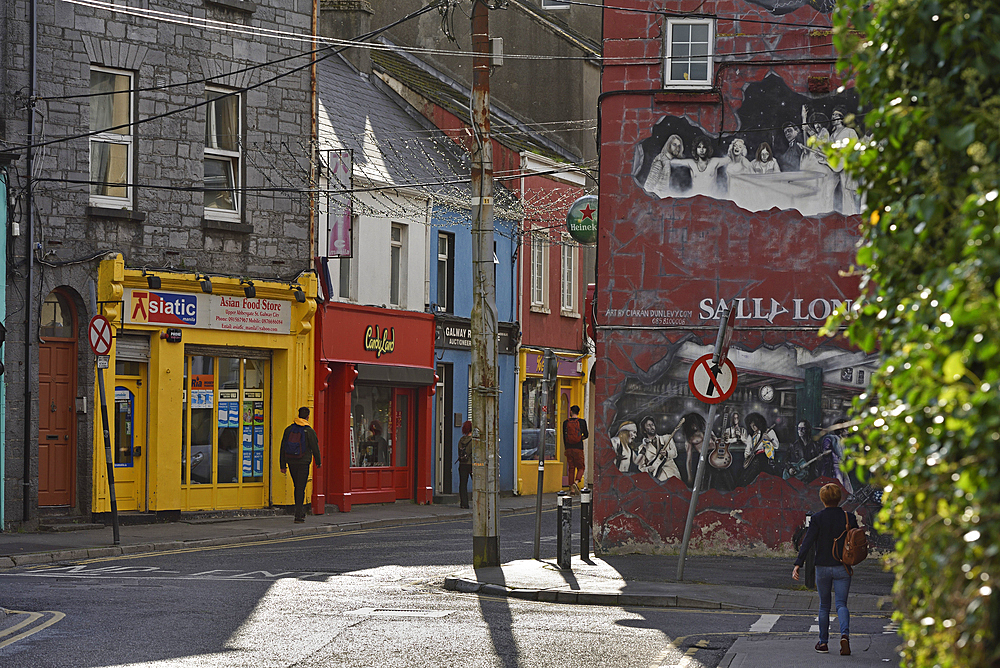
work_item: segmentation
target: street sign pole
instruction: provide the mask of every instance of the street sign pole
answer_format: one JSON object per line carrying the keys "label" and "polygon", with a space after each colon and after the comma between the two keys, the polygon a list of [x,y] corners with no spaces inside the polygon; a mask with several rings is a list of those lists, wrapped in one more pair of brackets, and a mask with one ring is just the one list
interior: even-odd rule
{"label": "street sign pole", "polygon": [[[105,449],[109,490],[109,497],[111,509],[114,545],[120,545],[119,521],[115,491],[114,464],[111,443],[104,374],[104,370],[102,364],[97,364],[97,372],[102,414],[103,434]],[[98,357],[109,354],[113,336],[110,323],[103,315],[96,315],[91,319],[88,333],[88,337],[92,350]],[[97,307],[95,288],[91,281],[91,293],[92,307],[96,313]]]}
{"label": "street sign pole", "polygon": [[101,403],[104,440],[107,466],[107,471],[112,518],[114,546],[120,544],[118,511],[115,492],[114,465],[110,436],[109,421],[103,368],[98,368],[98,380]]}
{"label": "street sign pole", "polygon": [[[677,568],[677,580],[683,581],[684,567],[695,515],[700,486],[704,476],[708,453],[711,446],[711,442],[718,404],[713,402],[710,407],[703,438],[685,526]],[[728,348],[735,311],[730,309],[720,320],[717,338],[712,359],[711,374],[718,374],[719,364],[724,350],[728,355]],[[714,388],[714,382],[709,388],[709,396]]]}

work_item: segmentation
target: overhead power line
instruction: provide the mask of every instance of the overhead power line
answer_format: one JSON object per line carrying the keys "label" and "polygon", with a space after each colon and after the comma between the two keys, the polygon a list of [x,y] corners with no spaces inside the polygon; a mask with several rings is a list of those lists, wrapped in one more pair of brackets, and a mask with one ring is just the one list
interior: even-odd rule
{"label": "overhead power line", "polygon": [[[184,112],[196,109],[221,99],[256,89],[282,78],[306,69],[313,65],[342,52],[349,47],[342,47],[317,58],[313,58],[305,64],[277,74],[252,85],[234,89],[212,99],[208,99],[146,118],[98,130],[27,145],[13,146],[6,147],[10,151],[25,151],[55,144],[89,137],[119,129],[130,128]],[[448,0],[435,0],[432,3],[398,20],[358,37],[358,39],[369,39],[396,26],[437,8],[441,4]],[[316,51],[318,53],[332,49],[327,47]],[[83,2],[88,0],[72,0],[76,2]]]}

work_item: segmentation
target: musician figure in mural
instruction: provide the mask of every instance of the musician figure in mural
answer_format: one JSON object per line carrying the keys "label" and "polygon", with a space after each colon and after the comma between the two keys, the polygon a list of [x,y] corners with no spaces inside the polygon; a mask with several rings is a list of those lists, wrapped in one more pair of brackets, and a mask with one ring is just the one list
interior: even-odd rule
{"label": "musician figure in mural", "polygon": [[684,145],[680,135],[673,134],[668,137],[659,155],[653,160],[644,184],[644,189],[662,198],[669,196],[671,192],[678,189],[676,183],[672,183],[671,177],[674,176],[673,181],[676,181],[676,174],[671,170],[672,161],[684,159]]}
{"label": "musician figure in mural", "polygon": [[725,174],[725,167],[730,162],[728,158],[713,156],[714,150],[710,140],[704,136],[698,136],[694,141],[692,147],[693,159],[675,160],[674,164],[688,167],[691,174],[691,190],[687,195],[691,196],[700,194],[705,195],[716,195],[724,193],[725,189],[720,178]]}
{"label": "musician figure in mural", "polygon": [[788,147],[785,151],[777,156],[779,167],[781,172],[788,172],[799,171],[804,147],[801,141],[801,130],[797,124],[790,122],[786,122],[783,127],[783,131]]}
{"label": "musician figure in mural", "polygon": [[[842,471],[840,465],[844,458],[844,452],[842,438],[846,430],[842,428],[834,430],[822,437],[820,441],[821,450],[825,456],[819,460],[818,469],[818,475],[837,479],[845,489],[849,495],[854,493],[853,486],[848,475]],[[845,416],[837,420],[837,425],[849,424]]]}
{"label": "musician figure in mural", "polygon": [[[858,182],[847,173],[844,168],[843,159],[836,164],[831,166],[839,173],[842,197],[842,205],[841,212],[847,215],[853,215],[859,213],[860,201],[858,195]],[[856,131],[844,123],[848,113],[845,107],[839,106],[833,109],[831,116],[833,131],[830,136],[830,141],[839,146],[851,146],[858,141],[858,135]]]}
{"label": "musician figure in mural", "polygon": [[748,150],[745,142],[742,138],[737,138],[732,141],[727,151],[729,162],[726,166],[726,171],[727,175],[746,173],[753,173],[754,169],[748,157]]}
{"label": "musician figure in mural", "polygon": [[743,485],[748,485],[763,472],[773,473],[773,467],[775,460],[775,452],[779,444],[777,436],[773,428],[768,426],[765,418],[757,412],[748,414],[745,421],[748,427],[748,435],[745,439]]}
{"label": "musician figure in mural", "polygon": [[722,440],[723,455],[724,459],[721,463],[725,463],[725,466],[717,466],[717,468],[728,468],[732,461],[732,452],[739,446],[743,445],[747,437],[747,432],[740,422],[740,416],[739,412],[734,410],[724,421],[725,425]]}
{"label": "musician figure in mural", "polygon": [[804,482],[808,482],[818,477],[819,461],[824,455],[818,444],[813,438],[813,429],[809,421],[803,420],[797,423],[796,432],[796,439],[789,449],[788,463],[782,477],[786,479],[794,477]]}
{"label": "musician figure in mural", "polygon": [[751,163],[752,171],[757,174],[767,174],[780,172],[781,170],[778,162],[774,156],[770,146],[767,142],[762,142],[757,149],[755,158]]}
{"label": "musician figure in mural", "polygon": [[[706,420],[701,414],[691,412],[682,417],[681,432],[684,436],[687,450],[686,456],[687,486],[693,489],[702,448],[705,442]],[[708,444],[707,463],[700,490],[715,489],[722,491],[731,491],[737,486],[732,472],[712,464],[713,457],[718,453],[722,442],[720,438],[712,434]]]}
{"label": "musician figure in mural", "polygon": [[639,426],[642,433],[642,442],[637,446],[638,458],[638,467],[640,471],[648,473],[659,482],[663,482],[672,477],[680,478],[680,472],[675,461],[678,455],[674,437],[678,430],[684,423],[683,418],[670,435],[660,435],[656,433],[656,422],[652,416],[646,416],[640,421]]}
{"label": "musician figure in mural", "polygon": [[637,429],[636,424],[632,421],[625,421],[619,426],[617,435],[611,438],[612,447],[615,454],[615,464],[619,471],[623,473],[638,472],[637,456],[637,452],[632,446],[637,434]]}

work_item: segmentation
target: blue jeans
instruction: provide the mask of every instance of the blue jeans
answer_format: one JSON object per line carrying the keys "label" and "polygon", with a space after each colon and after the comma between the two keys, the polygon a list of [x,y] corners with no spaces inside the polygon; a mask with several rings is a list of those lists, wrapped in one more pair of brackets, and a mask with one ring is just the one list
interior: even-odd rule
{"label": "blue jeans", "polygon": [[829,622],[831,606],[831,588],[834,594],[841,635],[849,637],[849,613],[847,602],[851,581],[851,577],[843,565],[836,566],[815,566],[815,573],[816,585],[820,600],[819,613],[819,642],[824,643],[829,643]]}

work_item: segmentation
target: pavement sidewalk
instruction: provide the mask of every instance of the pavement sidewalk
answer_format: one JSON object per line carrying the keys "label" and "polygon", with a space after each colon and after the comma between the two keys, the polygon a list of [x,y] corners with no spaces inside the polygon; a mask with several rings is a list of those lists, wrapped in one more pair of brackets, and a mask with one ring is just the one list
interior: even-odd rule
{"label": "pavement sidewalk", "polygon": [[[570,573],[555,567],[555,559],[514,561],[497,568],[459,570],[445,580],[446,589],[573,604],[691,607],[711,609],[749,609],[767,611],[817,610],[818,595],[790,579],[791,558],[698,555],[692,552],[687,557],[684,582],[675,581],[677,556],[633,555],[592,557],[585,561],[575,555]],[[0,570],[57,562],[196,547],[246,543],[296,536],[451,520],[471,516],[471,512],[452,505],[422,505],[400,502],[393,504],[355,506],[351,512],[309,516],[305,524],[293,524],[290,515],[254,517],[190,517],[177,522],[150,524],[121,524],[119,533],[120,545],[114,545],[110,526],[90,530],[0,533]],[[858,566],[851,595],[852,612],[889,612],[892,575],[882,571],[877,559],[870,559]],[[502,497],[499,502],[499,513],[532,512],[535,507],[535,497]],[[550,493],[542,499],[546,511],[555,507],[556,496]],[[550,553],[555,545],[547,544],[544,548]]]}

